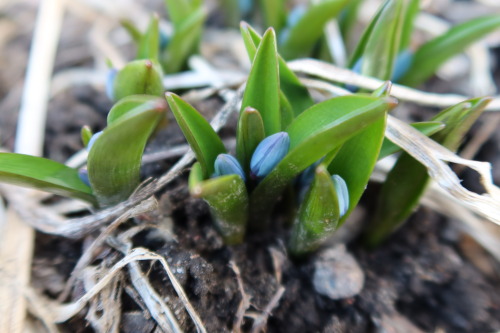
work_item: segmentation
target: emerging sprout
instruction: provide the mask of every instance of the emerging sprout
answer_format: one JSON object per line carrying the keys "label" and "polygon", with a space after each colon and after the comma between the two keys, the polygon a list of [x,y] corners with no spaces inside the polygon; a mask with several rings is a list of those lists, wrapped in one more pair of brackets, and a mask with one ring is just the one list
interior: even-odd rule
{"label": "emerging sprout", "polygon": [[288,133],[284,132],[279,132],[268,137],[259,144],[255,150],[250,163],[251,175],[255,178],[262,178],[269,174],[274,168],[285,156],[288,152],[290,145],[290,139]]}
{"label": "emerging sprout", "polygon": [[216,159],[214,165],[215,172],[214,176],[218,177],[219,176],[234,174],[239,175],[245,182],[245,175],[243,170],[237,159],[232,156],[228,154],[219,154]]}

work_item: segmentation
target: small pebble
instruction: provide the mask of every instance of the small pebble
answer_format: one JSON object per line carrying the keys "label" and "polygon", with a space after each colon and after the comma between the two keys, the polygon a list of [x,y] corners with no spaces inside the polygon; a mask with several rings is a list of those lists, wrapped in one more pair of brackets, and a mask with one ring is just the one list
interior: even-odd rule
{"label": "small pebble", "polygon": [[314,264],[315,268],[313,279],[313,285],[316,291],[320,294],[335,300],[347,298],[355,296],[362,290],[364,283],[364,274],[356,260],[351,254],[347,252],[344,244],[341,244],[327,249],[320,253]]}

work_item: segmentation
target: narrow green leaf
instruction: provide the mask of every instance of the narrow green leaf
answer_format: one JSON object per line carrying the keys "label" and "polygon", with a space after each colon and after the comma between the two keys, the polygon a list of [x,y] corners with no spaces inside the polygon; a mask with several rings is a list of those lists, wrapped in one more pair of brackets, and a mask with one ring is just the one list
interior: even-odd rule
{"label": "narrow green leaf", "polygon": [[119,71],[114,80],[113,89],[113,96],[117,101],[127,96],[141,94],[157,96],[162,96],[164,91],[163,84],[163,76],[161,68],[157,62],[148,59],[144,60],[136,60],[129,63],[122,69]]}
{"label": "narrow green leaf", "polygon": [[353,137],[345,143],[335,157],[327,170],[332,174],[337,174],[345,180],[349,188],[349,210],[343,217],[340,222],[342,225],[359,201],[366,187],[378,157],[385,134],[386,117],[384,116],[374,122],[367,127],[360,133]]}
{"label": "narrow green leaf", "polygon": [[[444,123],[437,121],[430,121],[426,122],[421,122],[409,124],[413,127],[426,136],[430,136],[445,128]],[[395,153],[401,150],[401,148],[389,140],[385,138],[382,145],[378,159],[379,160],[390,155]]]}
{"label": "narrow green leaf", "polygon": [[372,29],[363,52],[363,58],[361,72],[364,75],[386,80],[391,79],[394,65],[399,49],[405,11],[405,4],[404,0],[388,0],[378,15],[375,24]]}
{"label": "narrow green leaf", "polygon": [[249,175],[250,163],[251,158],[255,149],[258,145],[265,137],[263,121],[258,110],[247,106],[242,112],[238,122],[237,135],[236,155],[247,176]]}
{"label": "narrow green leaf", "polygon": [[337,193],[330,175],[324,165],[320,164],[316,169],[314,179],[299,209],[298,215],[293,226],[289,246],[291,253],[296,256],[300,256],[316,250],[337,228],[340,215]]}
{"label": "narrow green leaf", "polygon": [[286,13],[285,0],[260,0],[260,3],[262,10],[264,18],[264,25],[268,27],[273,27],[278,34],[284,25],[286,21]]}
{"label": "narrow green leaf", "polygon": [[[201,7],[191,13],[174,31],[174,33],[165,51],[161,55],[161,63],[166,73],[174,73],[180,71],[185,65],[188,58],[196,48],[201,36],[202,29],[206,14]],[[181,1],[173,0],[177,2],[183,2]]]}
{"label": "narrow green leaf", "polygon": [[392,82],[390,81],[385,81],[382,85],[371,93],[372,96],[377,97],[386,97],[390,96],[390,92],[392,88]]}
{"label": "narrow green leaf", "polygon": [[337,97],[314,105],[297,117],[287,129],[290,139],[290,151],[268,176],[258,185],[251,195],[251,203],[252,217],[261,220],[254,223],[265,223],[273,207],[276,200],[280,195],[284,187],[299,173],[361,131],[372,123],[381,119],[390,106],[394,103],[394,99],[383,99],[359,95]]}
{"label": "narrow green leaf", "polygon": [[[382,187],[374,219],[364,236],[364,240],[367,245],[372,247],[377,245],[388,237],[390,233],[397,229],[416,207],[430,179],[426,168],[407,153],[403,153],[389,173]],[[478,98],[460,103],[445,110],[433,117],[433,121],[443,121],[446,127],[431,137],[451,150],[456,150],[462,138],[490,101],[490,98]]]}
{"label": "narrow green leaf", "polygon": [[418,49],[414,56],[412,66],[400,81],[403,85],[415,86],[420,84],[433,75],[438,68],[448,59],[461,52],[474,42],[484,37],[489,33],[500,28],[500,15],[492,15],[477,18],[456,26],[452,28],[442,35],[431,40]]}
{"label": "narrow green leaf", "polygon": [[414,28],[414,23],[416,18],[420,11],[420,0],[407,0],[408,4],[405,11],[405,17],[403,21],[403,25],[401,35],[401,40],[399,50],[400,52],[405,50],[409,48],[411,41]]}
{"label": "narrow green leaf", "polygon": [[11,153],[0,153],[0,182],[3,182],[20,186],[33,188],[64,196],[80,199],[91,203],[96,204],[96,200],[92,193],[91,188],[81,181],[78,175],[78,171],[63,164],[50,160],[44,158],[27,155]]}
{"label": "narrow green leaf", "polygon": [[[291,71],[286,63],[281,56],[278,55],[278,59],[280,83],[280,88],[288,99],[293,109],[295,117],[313,104],[313,101],[307,89],[300,81],[293,71]],[[250,59],[253,61],[257,48],[261,41],[261,36],[250,26],[243,21],[240,26],[241,33]]]}
{"label": "narrow green leaf", "polygon": [[189,175],[188,184],[189,191],[192,192],[196,186],[204,180],[203,175],[203,173],[200,162],[195,162],[192,167]]}
{"label": "narrow green leaf", "polygon": [[441,112],[431,119],[434,121],[439,121],[447,125],[445,129],[433,136],[433,139],[452,151],[456,151],[461,143],[465,135],[483,112],[487,105],[491,102],[491,98],[487,97],[482,97],[469,100],[454,107],[449,108]]}
{"label": "narrow green leaf", "polygon": [[214,163],[217,156],[222,153],[226,153],[225,147],[220,139],[209,123],[189,104],[173,93],[168,92],[166,96],[167,101],[183,133],[194,152],[200,164],[203,171],[203,178],[207,180],[214,172]]}
{"label": "narrow green leaf", "polygon": [[192,13],[193,9],[190,1],[182,0],[183,1],[175,0],[165,0],[165,5],[170,19],[175,29],[176,29],[182,25],[188,16]]}
{"label": "narrow green leaf", "polygon": [[142,36],[138,44],[138,47],[136,59],[150,59],[158,62],[159,54],[159,45],[160,41],[159,34],[159,20],[158,15],[152,15],[149,25],[146,31]]}
{"label": "narrow green leaf", "polygon": [[294,118],[294,113],[293,108],[290,102],[286,96],[281,90],[279,95],[280,107],[280,111],[281,121],[280,119],[282,129],[284,129],[288,127],[293,120]]}
{"label": "narrow green leaf", "polygon": [[127,113],[144,104],[150,102],[158,101],[159,98],[154,96],[148,95],[131,95],[125,97],[121,99],[113,105],[108,114],[107,119],[107,125],[109,126],[121,117]]}
{"label": "narrow green leaf", "polygon": [[373,30],[377,23],[383,11],[388,5],[390,0],[386,0],[382,5],[374,17],[370,22],[370,23],[365,29],[354,51],[351,56],[349,63],[349,68],[353,68],[363,55],[367,44],[369,40]]}
{"label": "narrow green leaf", "polygon": [[248,217],[248,197],[245,184],[241,177],[237,175],[228,175],[210,179],[200,182],[193,186],[191,193],[193,196],[203,198],[210,206],[216,227],[226,243],[230,245],[241,243],[244,238]]}
{"label": "narrow green leaf", "polygon": [[277,58],[276,39],[274,31],[271,27],[266,32],[257,50],[247,82],[242,102],[241,110],[249,106],[259,110],[263,120],[266,136],[279,132],[281,129],[281,120],[279,98],[280,87],[279,86],[279,74]]}
{"label": "narrow green leaf", "polygon": [[142,33],[132,21],[127,19],[124,19],[120,20],[120,23],[125,29],[132,38],[133,39],[135,43],[139,44],[142,38]]}
{"label": "narrow green leaf", "polygon": [[426,168],[407,153],[403,153],[398,159],[392,170],[389,172],[380,192],[378,203],[374,218],[368,226],[364,235],[364,241],[367,246],[372,247],[376,246],[384,240],[412,213],[425,189],[429,179]]}
{"label": "narrow green leaf", "polygon": [[148,102],[123,115],[106,128],[94,143],[89,153],[87,166],[89,178],[93,191],[102,207],[113,205],[125,200],[138,186],[140,179],[141,158],[148,139],[162,117],[166,109],[166,104],[163,100],[158,98],[153,102]]}
{"label": "narrow green leaf", "polygon": [[86,147],[91,138],[93,134],[93,133],[89,126],[86,125],[82,127],[81,132],[81,139],[84,146]]}
{"label": "narrow green leaf", "polygon": [[280,47],[281,53],[286,60],[309,55],[314,45],[320,38],[323,33],[323,27],[329,20],[335,18],[342,9],[347,4],[348,0],[325,0],[311,4],[309,8],[295,25],[291,27],[286,37]]}

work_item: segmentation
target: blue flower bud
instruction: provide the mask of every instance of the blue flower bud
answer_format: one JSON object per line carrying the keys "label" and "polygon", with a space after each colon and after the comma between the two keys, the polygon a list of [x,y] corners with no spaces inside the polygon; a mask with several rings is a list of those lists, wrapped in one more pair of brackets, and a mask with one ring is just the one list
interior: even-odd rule
{"label": "blue flower bud", "polygon": [[84,183],[88,186],[91,187],[88,175],[88,171],[86,167],[85,167],[78,169],[78,175],[80,179]]}
{"label": "blue flower bud", "polygon": [[96,132],[98,133],[93,134],[87,145],[86,149],[90,152],[91,149],[93,145],[98,138],[103,132],[102,131]]}
{"label": "blue flower bud", "polygon": [[106,94],[109,99],[113,101],[114,101],[114,82],[118,72],[118,70],[114,68],[111,68],[108,72],[106,80]]}
{"label": "blue flower bud", "polygon": [[413,60],[413,52],[410,50],[406,49],[406,50],[401,51],[398,55],[395,62],[392,76],[391,81],[396,82],[398,82],[406,73],[410,68],[412,64]]}
{"label": "blue flower bud", "polygon": [[215,171],[214,176],[219,176],[235,174],[238,175],[245,181],[245,175],[243,170],[236,158],[228,154],[219,154],[216,159],[214,165]]}
{"label": "blue flower bud", "polygon": [[269,174],[274,168],[287,154],[290,146],[290,139],[288,133],[284,132],[279,132],[268,137],[261,141],[255,150],[251,159],[250,166],[252,177],[258,178],[262,178]]}
{"label": "blue flower bud", "polygon": [[334,184],[335,189],[337,193],[339,208],[340,217],[343,217],[347,212],[349,208],[349,195],[347,185],[343,178],[338,175],[334,175],[331,177]]}

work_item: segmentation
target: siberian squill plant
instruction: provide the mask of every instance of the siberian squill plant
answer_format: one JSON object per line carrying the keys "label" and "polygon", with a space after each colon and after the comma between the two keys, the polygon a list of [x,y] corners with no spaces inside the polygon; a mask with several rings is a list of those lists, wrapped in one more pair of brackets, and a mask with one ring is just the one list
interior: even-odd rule
{"label": "siberian squill plant", "polygon": [[[298,205],[298,212],[294,218],[289,245],[291,252],[297,255],[302,255],[315,249],[342,224],[359,200],[376,160],[383,141],[386,112],[397,102],[389,97],[358,94],[333,98],[314,105],[308,92],[277,52],[275,31],[271,28],[267,30],[262,38],[247,24],[242,24],[241,31],[252,65],[244,93],[237,127],[236,156],[229,155],[221,140],[208,123],[193,107],[173,93],[167,93],[167,101],[178,123],[197,158],[189,177],[189,189],[193,196],[202,198],[208,203],[216,226],[226,243],[235,244],[243,241],[247,229],[263,232],[269,227],[269,221],[276,203],[285,190],[297,192],[291,205]],[[347,159],[339,159],[339,153],[345,145],[363,136],[363,140],[370,141],[369,150],[363,150],[364,163],[361,167]],[[371,129],[376,126],[377,132]]]}

